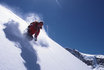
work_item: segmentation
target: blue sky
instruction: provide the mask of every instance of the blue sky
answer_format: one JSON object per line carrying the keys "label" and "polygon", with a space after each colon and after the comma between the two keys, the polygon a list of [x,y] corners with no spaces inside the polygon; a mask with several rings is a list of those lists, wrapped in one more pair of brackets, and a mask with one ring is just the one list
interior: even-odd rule
{"label": "blue sky", "polygon": [[23,16],[28,13],[34,13],[41,14],[43,18],[45,25],[44,25],[45,27],[48,26],[48,33],[51,38],[61,45],[66,48],[66,47],[76,49],[84,53],[95,54],[104,54],[104,0],[0,0],[0,4],[3,4],[7,5],[12,8],[16,8],[14,9],[22,13],[22,17]]}

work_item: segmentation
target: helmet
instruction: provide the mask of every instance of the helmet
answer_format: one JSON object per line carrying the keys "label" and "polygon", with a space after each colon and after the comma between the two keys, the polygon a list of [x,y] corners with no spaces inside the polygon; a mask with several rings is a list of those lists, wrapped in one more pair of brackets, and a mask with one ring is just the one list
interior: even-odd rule
{"label": "helmet", "polygon": [[42,30],[43,23],[44,22],[39,22],[39,26]]}
{"label": "helmet", "polygon": [[42,24],[43,26],[43,22],[39,22],[41,26]]}
{"label": "helmet", "polygon": [[39,26],[43,26],[43,22],[39,22]]}

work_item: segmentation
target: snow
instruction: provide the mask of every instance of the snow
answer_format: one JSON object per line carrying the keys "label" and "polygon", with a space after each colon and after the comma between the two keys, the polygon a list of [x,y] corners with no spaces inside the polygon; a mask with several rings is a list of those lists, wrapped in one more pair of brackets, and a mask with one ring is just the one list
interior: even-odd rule
{"label": "snow", "polygon": [[[83,56],[85,60],[87,60],[91,61],[92,60],[94,65],[92,66],[94,67],[93,70],[104,70],[104,67],[102,63],[102,65],[98,64],[97,60],[96,59],[96,58],[103,59],[104,59],[104,55],[93,55],[89,54],[81,53]],[[103,61],[102,60],[102,62],[103,62]]]}
{"label": "snow", "polygon": [[86,60],[93,60],[96,56],[96,58],[100,58],[104,59],[104,55],[93,55],[89,54],[81,53],[84,57]]}
{"label": "snow", "polygon": [[97,58],[101,58],[104,59],[104,55],[96,55]]}
{"label": "snow", "polygon": [[104,67],[103,66],[99,66],[99,64],[97,67],[92,70],[104,70]]}
{"label": "snow", "polygon": [[24,61],[21,56],[21,54],[20,56],[21,50],[15,47],[14,43],[10,42],[9,40],[5,38],[5,35],[3,31],[1,30],[5,28],[4,27],[0,25],[0,70],[26,70],[26,69],[23,63]]}
{"label": "snow", "polygon": [[18,16],[13,13],[13,12],[1,5],[0,6],[0,70],[92,70],[89,67],[77,58],[67,51],[61,46],[51,39],[46,33],[44,29],[42,29],[38,38],[38,40],[37,42],[33,41],[29,41],[25,38],[23,34],[28,25],[25,21]]}

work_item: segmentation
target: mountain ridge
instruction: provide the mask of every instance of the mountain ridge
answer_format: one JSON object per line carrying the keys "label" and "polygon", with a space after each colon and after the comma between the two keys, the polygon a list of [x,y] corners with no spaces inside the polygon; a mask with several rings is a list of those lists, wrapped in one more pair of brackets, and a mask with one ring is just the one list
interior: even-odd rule
{"label": "mountain ridge", "polygon": [[98,66],[104,68],[104,55],[94,55],[82,53],[75,49],[65,48],[65,49],[71,53],[76,57],[82,61],[89,66],[91,66],[92,69],[94,69],[98,67]]}

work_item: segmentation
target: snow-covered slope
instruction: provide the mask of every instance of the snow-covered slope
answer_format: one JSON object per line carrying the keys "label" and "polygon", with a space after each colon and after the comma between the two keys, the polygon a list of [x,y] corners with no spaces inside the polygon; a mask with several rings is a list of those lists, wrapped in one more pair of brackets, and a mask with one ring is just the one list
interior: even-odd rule
{"label": "snow-covered slope", "polygon": [[37,42],[33,41],[28,41],[24,36],[24,34],[23,34],[28,25],[25,21],[16,15],[8,9],[0,5],[0,70],[92,70],[89,67],[77,58],[63,48],[58,44],[52,40],[52,39],[48,37],[44,29],[42,30],[41,31]]}

